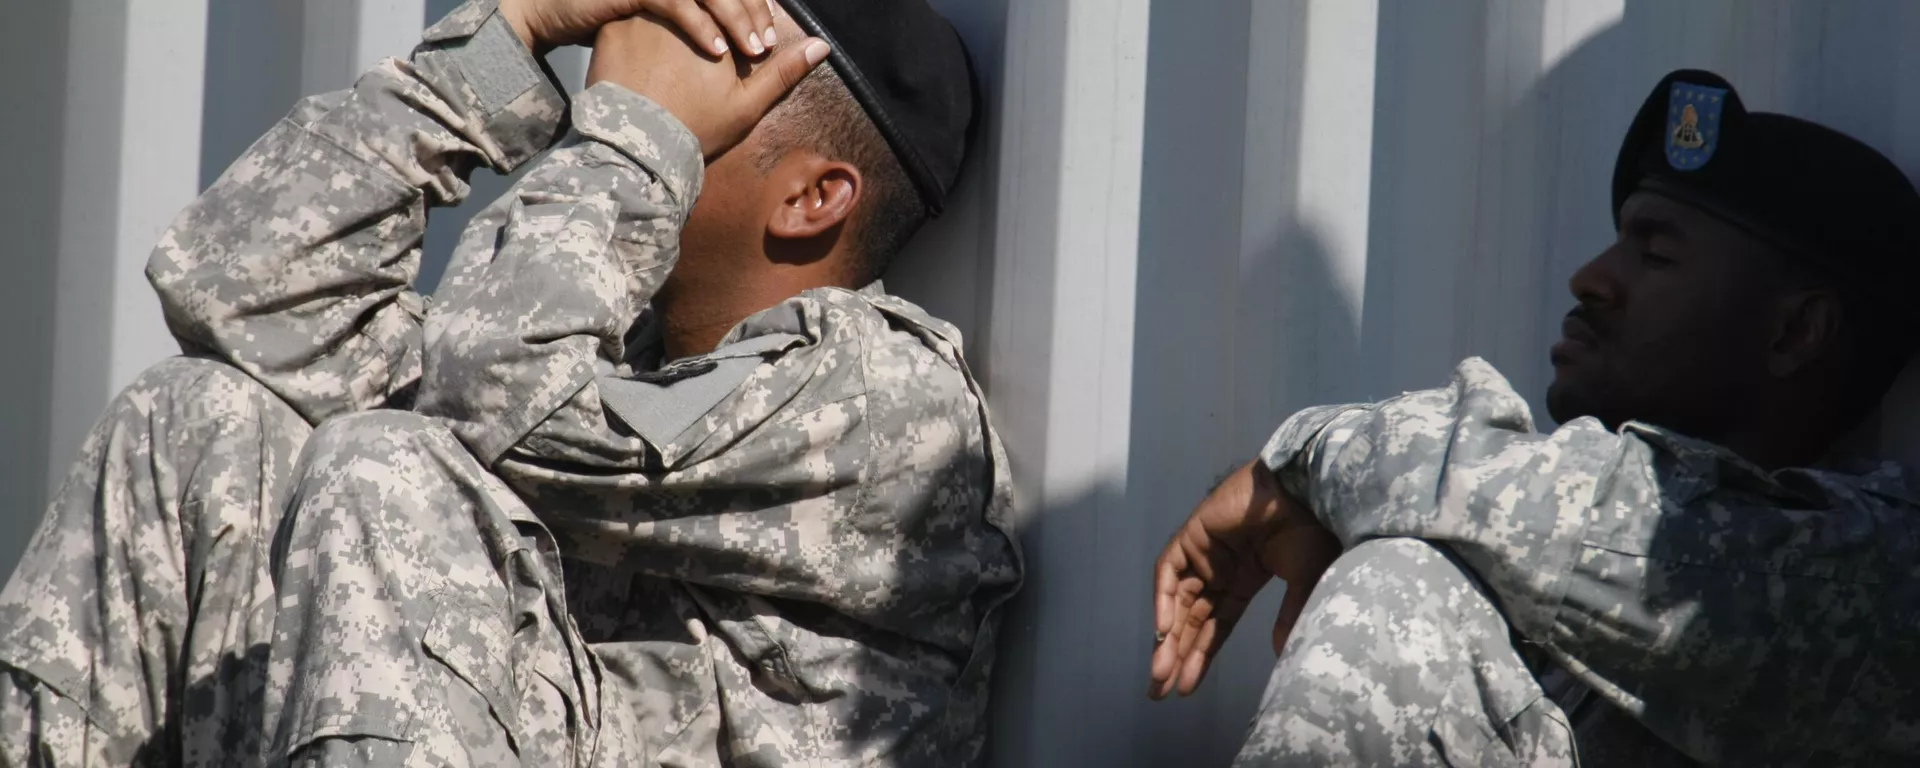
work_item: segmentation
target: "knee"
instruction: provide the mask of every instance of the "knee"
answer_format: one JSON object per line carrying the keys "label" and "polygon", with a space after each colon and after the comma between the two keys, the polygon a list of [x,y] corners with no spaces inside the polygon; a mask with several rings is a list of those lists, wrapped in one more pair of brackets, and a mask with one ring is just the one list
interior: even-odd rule
{"label": "knee", "polygon": [[[97,508],[93,496],[108,484],[137,489],[133,501],[157,492],[160,498],[208,502],[232,501],[235,508],[249,508],[248,498],[273,492],[275,468],[282,474],[296,456],[312,427],[269,389],[239,369],[214,359],[181,356],[165,359],[145,370],[115,396],[81,445],[79,455],[72,458],[55,506],[77,512]],[[250,479],[243,481],[234,472],[248,473]],[[208,461],[219,469],[202,471]]]}
{"label": "knee", "polygon": [[1387,538],[1366,541],[1354,546],[1338,558],[1315,588],[1316,595],[1365,595],[1365,604],[1381,610],[1383,615],[1408,617],[1416,613],[1429,613],[1436,608],[1456,601],[1433,601],[1434,597],[1462,591],[1478,592],[1478,587],[1464,569],[1440,547],[1426,541],[1407,538]]}
{"label": "knee", "polygon": [[163,414],[179,424],[254,416],[267,404],[279,405],[291,413],[265,386],[238,369],[223,362],[201,357],[177,356],[160,361],[144,371],[122,390],[109,409],[109,415],[134,415],[143,419]]}
{"label": "knee", "polygon": [[1360,566],[1397,571],[1416,572],[1432,570],[1442,564],[1451,565],[1443,551],[1436,545],[1420,539],[1404,538],[1383,538],[1364,541],[1348,549],[1338,560],[1351,566]]}
{"label": "knee", "polygon": [[431,469],[437,464],[430,444],[434,421],[413,413],[394,411],[370,411],[336,417],[323,422],[308,440],[295,467],[283,523],[276,537],[274,559],[276,573],[282,568],[289,550],[311,548],[324,539],[346,537],[361,540],[395,524],[432,513],[432,509],[411,502],[430,485]]}
{"label": "knee", "polygon": [[1342,555],[1319,581],[1283,654],[1281,665],[1290,667],[1289,674],[1307,678],[1326,676],[1326,684],[1337,688],[1365,669],[1369,676],[1418,676],[1433,672],[1441,660],[1461,660],[1471,655],[1477,638],[1504,628],[1504,621],[1473,579],[1438,546],[1414,539],[1385,539],[1363,542]]}
{"label": "knee", "polygon": [[446,429],[441,423],[429,417],[406,411],[374,410],[341,416],[324,421],[313,433],[302,456],[300,476],[304,478],[358,466],[364,467],[368,462],[385,463],[405,461],[422,453],[426,445]]}
{"label": "knee", "polygon": [[[1471,579],[1439,546],[1413,539],[1381,539],[1361,543],[1340,556],[1317,585],[1270,679],[1260,713],[1235,765],[1336,765],[1381,766],[1437,763],[1429,753],[1430,728],[1447,718],[1479,716],[1465,707],[1476,706],[1483,698],[1471,695],[1482,660],[1494,659],[1481,651],[1506,642],[1502,624]],[[1512,664],[1500,667],[1508,672],[1524,669]]]}
{"label": "knee", "polygon": [[327,509],[326,517],[359,517],[389,521],[431,518],[451,513],[426,500],[446,495],[449,487],[476,470],[474,462],[443,421],[410,412],[378,410],[331,418],[316,429],[301,455],[295,471],[289,510],[297,528],[314,516],[300,511],[318,505]]}

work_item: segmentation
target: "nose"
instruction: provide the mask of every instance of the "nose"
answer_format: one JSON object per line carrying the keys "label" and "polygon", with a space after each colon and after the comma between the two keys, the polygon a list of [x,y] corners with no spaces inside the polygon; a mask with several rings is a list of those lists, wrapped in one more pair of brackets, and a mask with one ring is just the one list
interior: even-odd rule
{"label": "nose", "polygon": [[1618,246],[1611,247],[1592,258],[1575,272],[1569,280],[1569,289],[1576,301],[1584,305],[1611,305],[1619,302],[1621,285],[1612,267]]}

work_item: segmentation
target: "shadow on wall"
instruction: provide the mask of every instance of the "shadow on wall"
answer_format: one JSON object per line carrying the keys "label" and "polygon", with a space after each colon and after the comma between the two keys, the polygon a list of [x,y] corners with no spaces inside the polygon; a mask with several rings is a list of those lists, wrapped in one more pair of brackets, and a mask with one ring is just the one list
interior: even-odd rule
{"label": "shadow on wall", "polygon": [[[1522,294],[1501,322],[1510,324],[1532,315],[1537,336],[1519,349],[1504,343],[1490,353],[1461,348],[1458,355],[1485,354],[1511,377],[1544,422],[1543,392],[1552,374],[1543,349],[1553,340],[1557,320],[1574,303],[1565,285],[1574,271],[1611,242],[1610,175],[1622,134],[1651,85],[1670,70],[1687,67],[1714,70],[1730,79],[1751,109],[1782,112],[1827,124],[1860,138],[1893,158],[1913,179],[1920,161],[1920,80],[1912,76],[1919,61],[1903,42],[1920,30],[1920,8],[1895,0],[1837,4],[1798,0],[1752,3],[1675,4],[1649,0],[1625,0],[1619,18],[1564,55],[1527,88],[1502,121],[1502,146],[1520,145],[1531,150],[1545,181],[1520,184],[1536,203],[1510,212],[1505,221],[1524,214],[1541,222],[1528,241],[1501,241],[1507,263],[1535,259],[1544,265],[1538,305],[1525,307]],[[1915,463],[1920,457],[1920,382],[1911,369],[1885,401],[1886,415],[1862,430],[1858,448]]]}
{"label": "shadow on wall", "polygon": [[[1577,268],[1612,240],[1609,179],[1621,136],[1651,85],[1670,69],[1701,66],[1729,76],[1754,108],[1787,112],[1835,125],[1884,150],[1912,173],[1920,155],[1920,85],[1900,41],[1920,30],[1920,10],[1892,0],[1841,6],[1809,1],[1683,4],[1625,0],[1610,19],[1601,7],[1499,2],[1438,10],[1398,4],[1383,8],[1378,31],[1372,198],[1363,306],[1343,304],[1328,238],[1288,211],[1247,209],[1240,161],[1258,146],[1298,158],[1298,136],[1245,136],[1248,51],[1245,7],[1199,20],[1154,8],[1143,191],[1129,487],[1090,493],[1087,509],[1046,510],[1027,538],[1061,515],[1129,516],[1147,521],[1146,551],[1104,557],[1133,557],[1139,585],[1094,588],[1061,564],[1041,561],[1014,616],[1038,624],[1042,650],[1011,649],[1009,662],[1043,650],[1059,616],[1034,616],[1036,595],[1081,588],[1092,613],[1125,615],[1118,636],[1081,632],[1081,656],[1100,660],[1088,680],[1117,675],[1124,683],[1076,700],[1093,706],[1018,726],[1075,742],[1069,754],[1118,760],[1112,764],[1225,764],[1240,741],[1272,662],[1263,624],[1272,618],[1276,593],[1254,606],[1200,695],[1184,703],[1146,705],[1138,690],[1150,643],[1145,577],[1159,546],[1221,471],[1245,459],[1288,412],[1310,404],[1371,399],[1444,383],[1447,371],[1465,355],[1487,356],[1530,399],[1540,416],[1558,318],[1573,304],[1565,283]],[[1920,376],[1910,368],[1865,439],[1911,465],[1920,454]],[[1301,66],[1261,70],[1254,87],[1279,89],[1293,103],[1301,99]],[[1261,46],[1305,47],[1264,27],[1252,31]],[[1289,204],[1312,190],[1286,189],[1278,196]]]}
{"label": "shadow on wall", "polygon": [[0,144],[14,150],[6,160],[10,183],[0,188],[0,232],[6,232],[7,279],[0,282],[0,327],[10,329],[8,364],[0,374],[0,394],[7,404],[0,408],[0,585],[5,583],[38,523],[47,498],[49,463],[71,458],[47,456],[52,433],[54,339],[63,196],[63,137],[79,132],[67,128],[67,35],[69,10],[66,3],[37,2],[8,7],[9,19],[0,29],[0,88]]}

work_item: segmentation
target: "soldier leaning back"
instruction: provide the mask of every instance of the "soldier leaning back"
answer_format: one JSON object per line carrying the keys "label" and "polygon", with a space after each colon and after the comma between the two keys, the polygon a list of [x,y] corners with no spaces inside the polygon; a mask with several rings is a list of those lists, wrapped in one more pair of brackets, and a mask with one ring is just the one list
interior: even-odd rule
{"label": "soldier leaning back", "polygon": [[1274,636],[1281,655],[1238,763],[1251,766],[1574,765],[1794,765],[1912,765],[1920,755],[1920,561],[1915,498],[1897,464],[1847,466],[1832,449],[1878,402],[1916,346],[1912,290],[1920,257],[1920,196],[1893,163],[1862,143],[1809,121],[1745,110],[1731,85],[1709,72],[1679,71],[1660,81],[1639,110],[1619,151],[1611,193],[1618,240],[1578,271],[1546,401],[1560,429],[1536,434],[1525,402],[1484,361],[1463,362],[1449,386],[1370,405],[1308,409],[1284,422],[1261,455],[1201,504],[1160,557],[1156,578],[1158,631],[1169,634],[1152,659],[1155,695],[1192,690],[1252,594],[1275,575],[1291,585]]}
{"label": "soldier leaning back", "polygon": [[[474,764],[581,765],[970,764],[980,756],[997,609],[1020,583],[1006,463],[952,327],[884,291],[877,279],[893,254],[942,203],[960,167],[973,101],[958,36],[921,0],[876,4],[845,0],[473,0],[433,27],[410,58],[380,63],[348,90],[306,100],[243,155],[163,236],[148,269],[185,356],[158,364],[121,394],[95,429],[0,600],[0,764]],[[511,191],[474,219],[431,301],[413,290],[428,209],[460,203],[476,165],[508,172],[558,143]],[[554,45],[594,41],[589,88],[569,105],[535,54]]]}

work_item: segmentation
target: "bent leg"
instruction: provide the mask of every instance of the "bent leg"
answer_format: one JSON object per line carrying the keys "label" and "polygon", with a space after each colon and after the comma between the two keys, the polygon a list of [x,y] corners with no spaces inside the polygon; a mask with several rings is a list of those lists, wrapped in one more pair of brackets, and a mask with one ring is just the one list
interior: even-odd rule
{"label": "bent leg", "polygon": [[163,361],[142,374],[115,399],[89,436],[0,598],[0,765],[218,762],[225,751],[244,749],[246,708],[238,705],[250,653],[263,652],[271,626],[271,593],[265,570],[267,542],[278,519],[276,497],[311,429],[291,408],[244,373],[219,362],[185,357]]}
{"label": "bent leg", "polygon": [[269,722],[275,724],[273,754],[299,764],[581,765],[600,759],[638,764],[627,706],[601,707],[599,669],[566,613],[553,541],[514,494],[480,464],[440,421],[410,413],[374,412],[333,420],[317,431],[302,461],[274,559],[280,602],[270,667]]}
{"label": "bent leg", "polygon": [[1457,564],[1432,544],[1412,539],[1384,539],[1361,543],[1341,556],[1322,578],[1276,665],[1257,718],[1235,764],[1243,766],[1572,766],[1573,748],[1565,717],[1543,691],[1512,644],[1510,628],[1490,599]]}

